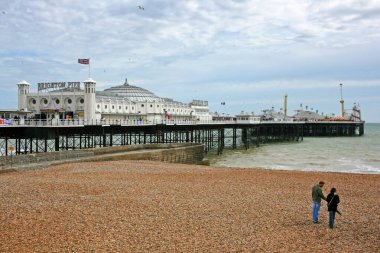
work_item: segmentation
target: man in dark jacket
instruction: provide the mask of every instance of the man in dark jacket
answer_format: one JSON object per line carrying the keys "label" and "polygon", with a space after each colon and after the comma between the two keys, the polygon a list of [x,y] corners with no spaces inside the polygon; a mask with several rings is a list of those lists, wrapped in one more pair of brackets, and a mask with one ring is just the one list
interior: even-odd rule
{"label": "man in dark jacket", "polygon": [[325,196],[323,195],[322,188],[324,186],[324,182],[322,181],[320,181],[318,185],[313,186],[312,190],[313,208],[313,222],[315,223],[319,223],[318,217],[320,208],[321,200],[322,199],[326,200]]}
{"label": "man in dark jacket", "polygon": [[328,204],[329,218],[329,227],[332,229],[334,225],[335,215],[337,211],[337,207],[340,201],[339,197],[336,193],[336,188],[332,188],[329,194],[328,195],[326,200]]}

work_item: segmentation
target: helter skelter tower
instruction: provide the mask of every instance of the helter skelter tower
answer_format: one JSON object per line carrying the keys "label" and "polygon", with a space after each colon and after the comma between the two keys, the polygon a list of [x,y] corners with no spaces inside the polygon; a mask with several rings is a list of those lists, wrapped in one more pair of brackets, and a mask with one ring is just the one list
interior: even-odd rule
{"label": "helter skelter tower", "polygon": [[344,117],[345,117],[344,102],[342,88],[343,84],[341,82],[340,86],[341,100],[340,99],[341,107],[341,116]]}

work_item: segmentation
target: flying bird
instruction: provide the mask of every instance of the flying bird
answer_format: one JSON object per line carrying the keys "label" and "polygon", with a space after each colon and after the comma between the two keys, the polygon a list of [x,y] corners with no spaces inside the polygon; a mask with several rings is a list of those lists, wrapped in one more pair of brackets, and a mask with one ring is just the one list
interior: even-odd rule
{"label": "flying bird", "polygon": [[144,7],[140,5],[137,7],[141,10],[144,10]]}

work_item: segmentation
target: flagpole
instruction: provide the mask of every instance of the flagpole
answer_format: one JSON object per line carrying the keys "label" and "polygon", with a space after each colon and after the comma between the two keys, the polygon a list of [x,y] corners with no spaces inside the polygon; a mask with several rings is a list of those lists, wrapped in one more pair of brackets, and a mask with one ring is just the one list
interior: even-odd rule
{"label": "flagpole", "polygon": [[80,58],[79,60],[78,58],[78,63],[80,64],[84,64],[88,65],[89,71],[88,69],[89,78],[91,78],[91,74],[90,63],[90,58]]}

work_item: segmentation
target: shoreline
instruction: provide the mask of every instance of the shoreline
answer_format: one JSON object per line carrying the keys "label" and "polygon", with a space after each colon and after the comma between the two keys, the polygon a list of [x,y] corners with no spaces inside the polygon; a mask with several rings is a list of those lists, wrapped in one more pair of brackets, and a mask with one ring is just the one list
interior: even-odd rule
{"label": "shoreline", "polygon": [[219,165],[215,165],[211,164],[210,167],[216,167],[232,169],[254,170],[265,170],[276,171],[295,172],[315,173],[336,173],[340,174],[340,173],[344,174],[369,175],[379,175],[380,177],[380,172],[364,172],[344,171],[330,171],[310,170],[290,169],[278,169],[274,168],[254,167],[238,167]]}
{"label": "shoreline", "polygon": [[[360,175],[375,175],[380,176],[380,172],[364,172],[342,171],[328,171],[310,170],[288,169],[265,168],[263,167],[240,167],[228,166],[209,164],[211,165],[198,164],[193,165],[196,166],[200,166],[216,168],[222,168],[234,170],[252,170],[275,171],[280,171],[292,173],[292,172],[297,173],[297,172],[306,173],[315,173],[328,174],[330,173]],[[15,172],[21,172],[33,170],[48,169],[62,164],[77,163],[88,163],[93,161],[82,161],[78,160],[78,161],[66,161],[54,163],[47,163],[43,164],[43,163],[29,167],[25,166],[19,167],[21,166],[16,166],[4,169],[0,169],[0,175]],[[187,165],[179,163],[177,164],[183,165]],[[143,161],[150,161],[148,160],[140,160]],[[111,162],[110,160],[106,162]],[[164,163],[166,162],[161,162]]]}
{"label": "shoreline", "polygon": [[[176,164],[148,161],[111,161],[62,164],[46,169],[0,174],[1,226],[0,251],[12,252],[29,251],[49,251],[102,252],[106,251],[149,252],[232,252],[239,251],[305,252],[319,250],[330,252],[379,252],[380,230],[380,175],[333,172],[317,172],[243,168]],[[328,216],[324,202],[321,207],[320,216],[321,224],[313,224],[311,218],[311,187],[320,180],[325,180],[324,195],[328,193],[331,187],[336,187],[341,198],[340,209],[344,215],[336,217],[336,228],[328,230]]]}

